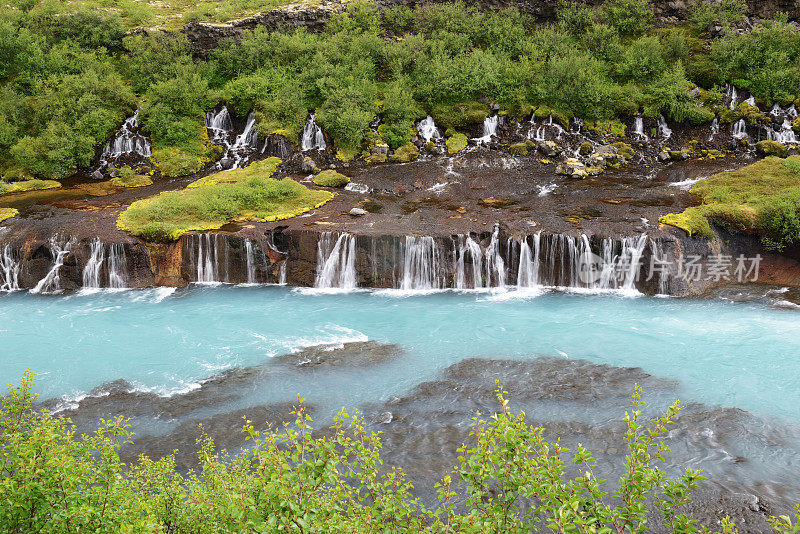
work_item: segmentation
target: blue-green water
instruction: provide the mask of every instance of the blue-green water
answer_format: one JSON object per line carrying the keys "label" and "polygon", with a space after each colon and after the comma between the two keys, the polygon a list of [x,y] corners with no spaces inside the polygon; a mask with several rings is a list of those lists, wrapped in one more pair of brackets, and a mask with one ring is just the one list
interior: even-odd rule
{"label": "blue-green water", "polygon": [[400,394],[464,357],[527,358],[545,355],[640,368],[655,375],[680,381],[682,398],[716,406],[738,407],[762,416],[774,416],[795,422],[800,416],[800,313],[773,309],[761,303],[735,303],[722,300],[678,300],[552,293],[526,299],[499,298],[486,294],[448,292],[401,298],[388,293],[309,294],[281,287],[195,287],[171,293],[165,289],[48,297],[17,293],[0,297],[0,377],[6,383],[17,381],[27,367],[38,373],[37,388],[43,398],[80,395],[107,381],[123,378],[146,390],[172,394],[224,369],[259,364],[272,356],[316,344],[368,340],[400,344],[406,352],[376,373],[334,373],[318,379],[288,380],[258,394],[266,400],[293,398],[297,394],[339,405]]}

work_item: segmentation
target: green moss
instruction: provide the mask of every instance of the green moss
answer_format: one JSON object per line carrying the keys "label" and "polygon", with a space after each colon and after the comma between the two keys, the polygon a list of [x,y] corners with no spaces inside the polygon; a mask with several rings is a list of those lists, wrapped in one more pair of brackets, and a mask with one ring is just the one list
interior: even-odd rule
{"label": "green moss", "polygon": [[338,148],[335,155],[336,159],[342,162],[347,162],[353,159],[358,153],[358,149],[356,148],[349,149],[345,148]]}
{"label": "green moss", "polygon": [[186,232],[218,229],[230,221],[274,221],[296,216],[321,206],[334,197],[333,193],[321,190],[311,190],[290,179],[277,180],[270,177],[269,171],[275,162],[271,159],[253,163],[247,168],[221,172],[224,178],[210,179],[182,190],[164,192],[149,198],[134,202],[118,218],[117,227],[149,240],[174,241]]}
{"label": "green moss", "polygon": [[152,185],[153,181],[146,176],[137,174],[125,177],[119,176],[113,178],[110,182],[114,187],[134,188]]}
{"label": "green moss", "polygon": [[435,106],[430,113],[438,127],[446,130],[451,128],[456,129],[468,128],[473,125],[482,123],[488,114],[488,109],[486,105],[476,101],[452,104],[443,104]]}
{"label": "green moss", "polygon": [[3,207],[5,208],[0,208],[0,223],[10,218],[16,217],[19,213],[17,209],[13,208]]}
{"label": "green moss", "polygon": [[744,118],[749,126],[756,126],[768,123],[769,121],[768,115],[764,113],[757,107],[751,106],[745,102],[742,102],[732,110],[726,108],[721,111],[720,116],[720,121],[724,123],[735,123]]}
{"label": "green moss", "polygon": [[593,150],[593,145],[589,142],[586,142],[582,143],[579,149],[579,153],[583,156],[587,156],[591,154]]}
{"label": "green moss", "polygon": [[534,112],[534,117],[540,121],[547,119],[552,116],[554,122],[555,122],[567,129],[569,128],[569,123],[570,115],[546,106],[539,106]]}
{"label": "green moss", "polygon": [[528,154],[528,144],[525,142],[519,142],[521,143],[516,143],[509,146],[508,149],[509,153],[516,156],[524,156]]}
{"label": "green moss", "polygon": [[765,216],[772,211],[775,206],[790,197],[800,199],[800,156],[793,156],[785,160],[775,157],[770,157],[736,171],[717,174],[696,184],[690,191],[702,201],[702,205],[689,208],[680,214],[668,214],[660,218],[661,223],[682,229],[691,235],[712,236],[710,221],[722,224],[734,231],[759,234],[765,240],[786,242],[785,236],[775,236],[773,230],[764,226]]}
{"label": "green moss", "polygon": [[800,116],[799,116],[793,121],[792,125],[793,129],[796,133],[800,133]]}
{"label": "green moss", "polygon": [[617,142],[610,145],[617,149],[619,155],[621,155],[626,161],[630,161],[634,157],[635,153],[634,149],[628,144],[623,142]]}
{"label": "green moss", "polygon": [[758,153],[763,156],[776,156],[782,158],[786,158],[788,155],[788,150],[786,146],[781,143],[767,140],[764,140],[756,143],[756,149]]}
{"label": "green moss", "polygon": [[0,194],[18,193],[39,190],[45,190],[59,188],[61,187],[61,183],[54,180],[30,179],[16,182],[0,184]]}
{"label": "green moss", "polygon": [[350,179],[346,176],[332,169],[328,169],[320,172],[320,173],[314,176],[312,180],[314,184],[323,187],[339,188],[343,187],[349,183]]}
{"label": "green moss", "polygon": [[461,133],[456,133],[448,138],[446,142],[447,151],[449,155],[455,154],[466,148],[468,144],[468,139],[466,135]]}
{"label": "green moss", "polygon": [[625,137],[626,127],[620,120],[603,120],[601,121],[593,121],[585,125],[586,129],[593,133],[603,136],[608,135],[615,137]]}
{"label": "green moss", "polygon": [[408,143],[398,148],[397,148],[390,158],[392,162],[406,163],[416,159],[419,157],[419,151],[415,145],[411,143]]}
{"label": "green moss", "polygon": [[203,187],[225,183],[235,183],[249,177],[270,177],[275,173],[282,162],[280,158],[275,157],[271,157],[264,160],[255,162],[246,167],[224,171],[208,175],[193,182],[186,187],[189,189]]}
{"label": "green moss", "polygon": [[197,172],[210,162],[220,157],[223,151],[221,146],[210,143],[205,125],[202,121],[197,124],[198,134],[192,142],[182,146],[170,146],[162,147],[154,146],[152,151],[151,160],[164,176],[171,177],[185,176]]}

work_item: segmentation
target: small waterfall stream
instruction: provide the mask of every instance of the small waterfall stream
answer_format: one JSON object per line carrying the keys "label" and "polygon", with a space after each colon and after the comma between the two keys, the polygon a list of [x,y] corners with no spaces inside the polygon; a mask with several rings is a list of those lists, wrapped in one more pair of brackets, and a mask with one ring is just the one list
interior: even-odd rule
{"label": "small waterfall stream", "polygon": [[729,83],[726,87],[726,97],[730,100],[729,105],[729,110],[734,110],[738,102],[738,93],[736,87]]}
{"label": "small waterfall stream", "polygon": [[517,282],[517,288],[524,289],[535,288],[539,286],[540,254],[541,233],[537,233],[532,236],[534,245],[532,250],[527,237],[521,238],[517,240],[520,249]]}
{"label": "small waterfall stream", "polygon": [[643,141],[648,143],[649,138],[646,134],[644,128],[644,123],[642,115],[638,115],[634,121],[634,125],[633,134],[635,138]]}
{"label": "small waterfall stream", "polygon": [[60,270],[67,255],[71,252],[71,248],[74,242],[73,238],[61,243],[59,236],[55,235],[50,238],[48,246],[53,260],[53,264],[49,272],[37,284],[30,292],[38,294],[49,293],[55,293],[61,291],[60,280]]}
{"label": "small waterfall stream", "polygon": [[[99,238],[95,238],[90,243],[90,255],[82,272],[83,288],[88,289],[98,289],[104,287],[115,289],[122,289],[127,287],[127,263],[123,244],[113,244],[107,245],[101,242]],[[102,267],[106,265],[107,283],[103,285]]]}
{"label": "small waterfall stream", "polygon": [[226,142],[228,135],[233,129],[233,123],[229,112],[226,106],[223,105],[219,111],[211,111],[206,114],[206,126],[210,131],[212,140],[218,142]]}
{"label": "small waterfall stream", "polygon": [[301,147],[302,151],[317,150],[324,151],[327,147],[323,131],[315,122],[315,114],[311,113],[309,116],[303,130],[301,142]]}
{"label": "small waterfall stream", "polygon": [[417,124],[417,129],[420,136],[424,139],[425,143],[432,141],[436,142],[442,139],[441,134],[436,126],[433,118],[429,115]]}
{"label": "small waterfall stream", "polygon": [[226,237],[219,234],[189,234],[185,236],[186,242],[186,251],[190,259],[190,267],[194,275],[194,282],[210,284],[228,282],[228,272],[229,252]]}
{"label": "small waterfall stream", "polygon": [[19,275],[21,268],[21,263],[11,244],[4,245],[0,254],[0,291],[15,291],[19,290]]}
{"label": "small waterfall stream", "polygon": [[[457,240],[454,244],[454,256],[455,260],[454,271],[454,287],[457,289],[464,289],[484,287],[483,276],[483,252],[480,245],[468,235],[463,234],[458,236]],[[469,260],[470,268],[467,268],[467,260]],[[469,273],[472,278],[467,278]]]}
{"label": "small waterfall stream", "polygon": [[665,139],[669,139],[672,135],[672,131],[669,127],[665,118],[662,114],[658,121],[658,132],[659,136]]}
{"label": "small waterfall stream", "polygon": [[399,289],[406,290],[424,290],[439,289],[443,287],[440,271],[441,255],[434,239],[429,236],[420,237],[414,236],[406,236],[404,250],[403,273]]}
{"label": "small waterfall stream", "polygon": [[107,143],[102,152],[100,158],[101,165],[106,165],[110,160],[115,159],[121,156],[135,154],[147,159],[151,154],[151,145],[149,140],[139,132],[138,109],[131,117],[127,118],[111,140]]}
{"label": "small waterfall stream", "polygon": [[246,258],[247,276],[247,284],[256,284],[256,265],[253,242],[249,239],[245,239],[244,245],[245,245]]}
{"label": "small waterfall stream", "polygon": [[494,114],[487,117],[486,118],[483,123],[483,133],[482,137],[474,139],[479,144],[486,144],[491,142],[492,137],[496,137],[497,133],[497,128],[500,122],[500,115]]}
{"label": "small waterfall stream", "polygon": [[357,278],[355,266],[356,246],[356,238],[349,233],[340,233],[334,242],[332,233],[326,231],[317,242],[317,269],[314,287],[324,289],[355,289],[357,285]]}
{"label": "small waterfall stream", "polygon": [[492,235],[490,243],[485,252],[486,260],[486,286],[493,287],[504,288],[506,284],[506,270],[505,263],[501,255],[499,239],[499,225],[496,225]]}
{"label": "small waterfall stream", "polygon": [[733,124],[731,128],[731,134],[733,138],[740,139],[747,138],[748,136],[746,127],[747,125],[745,119],[741,119]]}

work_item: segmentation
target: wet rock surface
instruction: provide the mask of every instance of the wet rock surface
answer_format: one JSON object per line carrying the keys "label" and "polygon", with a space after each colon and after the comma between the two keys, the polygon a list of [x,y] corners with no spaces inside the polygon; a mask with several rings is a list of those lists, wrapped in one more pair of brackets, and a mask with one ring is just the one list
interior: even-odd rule
{"label": "wet rock surface", "polygon": [[324,366],[361,366],[384,362],[401,354],[402,350],[398,345],[392,344],[387,345],[372,341],[367,342],[347,343],[340,347],[336,346],[318,346],[305,349],[297,353],[278,356],[273,359],[274,363],[290,366],[295,366],[301,368],[312,368]]}

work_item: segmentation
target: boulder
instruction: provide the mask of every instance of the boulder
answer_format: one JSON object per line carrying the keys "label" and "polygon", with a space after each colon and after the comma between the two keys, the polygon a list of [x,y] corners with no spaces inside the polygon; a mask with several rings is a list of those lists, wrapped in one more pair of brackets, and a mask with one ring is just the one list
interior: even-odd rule
{"label": "boulder", "polygon": [[313,177],[312,182],[316,185],[323,187],[337,187],[335,188],[343,187],[349,183],[350,179],[346,176],[331,169],[323,171]]}
{"label": "boulder", "polygon": [[786,158],[788,155],[788,150],[785,144],[773,141],[765,140],[756,143],[756,150],[759,155],[764,156],[776,156],[782,158]]}
{"label": "boulder", "polygon": [[579,152],[580,156],[586,156],[590,155],[593,151],[593,147],[591,143],[589,142],[585,142],[580,145]]}
{"label": "boulder", "polygon": [[524,142],[519,142],[521,143],[516,143],[509,146],[508,149],[509,153],[515,156],[524,156],[528,154],[528,145]]}
{"label": "boulder", "polygon": [[419,156],[419,151],[417,147],[411,143],[408,143],[396,149],[394,153],[390,159],[394,162],[402,163],[406,163],[418,158]]}
{"label": "boulder", "polygon": [[349,212],[349,216],[350,215],[354,217],[360,217],[365,215],[369,212],[361,208],[357,207],[353,207]]}
{"label": "boulder", "polygon": [[540,142],[537,145],[537,149],[544,155],[550,157],[556,157],[560,155],[563,151],[563,149],[553,141],[549,140],[550,141]]}
{"label": "boulder", "polygon": [[556,174],[568,176],[574,178],[585,178],[588,174],[585,165],[576,158],[569,158],[563,162],[559,163],[556,169]]}
{"label": "boulder", "polygon": [[371,148],[371,155],[384,156],[388,157],[389,150],[389,146],[386,144],[381,142],[377,142],[375,146]]}
{"label": "boulder", "polygon": [[318,168],[316,164],[313,159],[308,156],[303,156],[300,162],[300,168],[302,172],[311,173],[315,172]]}
{"label": "boulder", "polygon": [[98,170],[96,170],[91,173],[90,177],[95,180],[104,180],[104,175]]}

